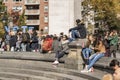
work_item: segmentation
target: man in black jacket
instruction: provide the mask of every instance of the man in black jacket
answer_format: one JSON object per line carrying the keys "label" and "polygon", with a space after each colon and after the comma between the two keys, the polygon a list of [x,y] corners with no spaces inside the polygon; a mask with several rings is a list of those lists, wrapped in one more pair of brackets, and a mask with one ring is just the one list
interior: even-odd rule
{"label": "man in black jacket", "polygon": [[77,26],[73,28],[69,29],[69,32],[71,32],[71,36],[74,41],[76,38],[85,39],[87,34],[87,32],[84,24],[82,23],[81,23],[80,19],[77,19],[76,22]]}

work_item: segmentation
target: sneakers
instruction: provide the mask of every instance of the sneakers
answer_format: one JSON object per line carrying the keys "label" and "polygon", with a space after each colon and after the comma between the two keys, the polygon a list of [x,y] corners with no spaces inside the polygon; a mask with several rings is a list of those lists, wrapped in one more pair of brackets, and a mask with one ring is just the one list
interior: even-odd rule
{"label": "sneakers", "polygon": [[86,68],[82,70],[81,69],[81,73],[83,73],[88,72],[86,73],[91,72],[95,71],[94,70],[93,66],[92,68],[89,69],[89,70]]}
{"label": "sneakers", "polygon": [[53,62],[53,65],[56,65],[60,63],[56,60],[56,61]]}
{"label": "sneakers", "polygon": [[94,68],[92,66],[89,70],[89,72],[93,72],[94,70]]}
{"label": "sneakers", "polygon": [[88,69],[85,69],[81,70],[81,73],[89,72],[89,70]]}

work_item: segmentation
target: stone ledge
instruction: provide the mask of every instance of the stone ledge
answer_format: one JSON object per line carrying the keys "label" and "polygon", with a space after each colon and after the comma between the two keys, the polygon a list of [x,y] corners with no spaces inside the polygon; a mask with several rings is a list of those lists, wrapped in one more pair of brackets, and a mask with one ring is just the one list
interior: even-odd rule
{"label": "stone ledge", "polygon": [[[48,54],[50,53],[43,54],[36,52],[38,53],[34,52],[2,52],[4,53],[0,54],[0,59],[11,59],[26,60],[40,61],[53,62],[55,59],[55,54],[54,53]],[[107,69],[111,69],[109,66],[110,61],[114,59],[115,58],[106,57],[102,57],[104,58],[99,59],[99,61],[98,61],[93,65],[96,67],[104,68]],[[64,56],[64,57],[60,59],[60,63],[64,63],[67,56]],[[119,57],[118,60],[120,61]]]}
{"label": "stone ledge", "polygon": [[[13,59],[24,60],[28,60],[41,61],[53,62],[55,59],[55,53],[50,53],[42,54],[38,52],[2,52],[2,54],[0,54],[0,59]],[[66,55],[65,57],[64,55],[64,57],[60,59],[60,63],[64,63]]]}
{"label": "stone ledge", "polygon": [[[95,67],[104,69],[113,70],[111,69],[113,68],[109,67],[109,63],[112,62],[110,61],[116,58],[108,57],[104,57],[100,59],[94,64]],[[120,59],[116,59],[119,60],[120,62]]]}

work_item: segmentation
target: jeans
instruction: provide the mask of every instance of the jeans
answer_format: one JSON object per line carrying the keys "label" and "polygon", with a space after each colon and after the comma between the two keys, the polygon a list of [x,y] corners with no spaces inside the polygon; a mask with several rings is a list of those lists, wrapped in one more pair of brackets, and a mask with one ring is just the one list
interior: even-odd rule
{"label": "jeans", "polygon": [[65,52],[63,51],[57,51],[55,57],[56,58],[59,60],[61,58],[65,55]]}
{"label": "jeans", "polygon": [[72,38],[75,39],[80,37],[80,35],[78,31],[76,30],[72,30],[71,33]]}
{"label": "jeans", "polygon": [[87,68],[89,69],[94,65],[96,61],[103,57],[104,57],[104,53],[96,53],[92,55],[91,55],[89,59],[89,64]]}
{"label": "jeans", "polygon": [[26,47],[28,45],[25,43],[21,43],[21,45],[22,51],[26,51]]}
{"label": "jeans", "polygon": [[89,65],[89,58],[91,54],[92,50],[89,48],[84,48],[82,51],[83,59],[86,65]]}
{"label": "jeans", "polygon": [[84,59],[88,59],[92,51],[90,48],[84,48],[82,51],[82,52]]}

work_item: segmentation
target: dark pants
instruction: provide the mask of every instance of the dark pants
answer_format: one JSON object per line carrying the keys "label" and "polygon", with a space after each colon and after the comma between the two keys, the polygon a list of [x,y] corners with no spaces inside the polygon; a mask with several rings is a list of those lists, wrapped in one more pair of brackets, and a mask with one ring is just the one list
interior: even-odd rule
{"label": "dark pants", "polygon": [[31,44],[30,43],[26,43],[26,51],[31,52]]}
{"label": "dark pants", "polygon": [[110,50],[110,48],[107,48],[106,50],[105,57],[111,57]]}
{"label": "dark pants", "polygon": [[55,57],[56,58],[59,60],[61,58],[66,54],[64,51],[57,51]]}
{"label": "dark pants", "polygon": [[110,57],[111,57],[113,53],[113,57],[116,58],[116,56],[117,46],[113,45],[111,45],[110,48]]}

